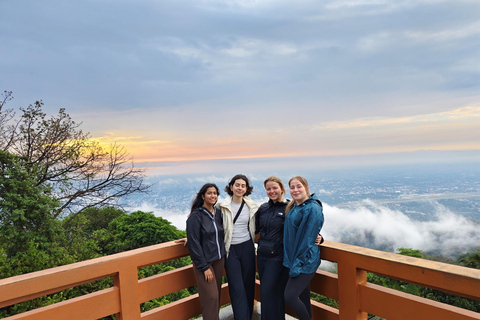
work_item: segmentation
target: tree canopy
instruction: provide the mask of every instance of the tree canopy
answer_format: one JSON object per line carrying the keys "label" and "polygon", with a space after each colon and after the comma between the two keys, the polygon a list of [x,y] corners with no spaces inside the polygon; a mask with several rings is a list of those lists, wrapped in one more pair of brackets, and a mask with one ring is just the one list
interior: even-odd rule
{"label": "tree canopy", "polygon": [[102,145],[80,129],[80,124],[75,122],[63,108],[55,115],[49,117],[43,110],[43,101],[37,101],[25,108],[20,108],[20,114],[18,118],[13,111],[4,108],[7,101],[11,100],[11,92],[5,91],[3,100],[0,106],[0,150],[6,151],[19,157],[28,173],[35,180],[38,185],[51,186],[52,194],[59,204],[52,212],[54,218],[74,213],[78,213],[87,208],[115,205],[120,198],[137,192],[144,192],[149,188],[144,182],[144,169],[136,168],[131,157],[123,147],[114,143],[107,147]]}

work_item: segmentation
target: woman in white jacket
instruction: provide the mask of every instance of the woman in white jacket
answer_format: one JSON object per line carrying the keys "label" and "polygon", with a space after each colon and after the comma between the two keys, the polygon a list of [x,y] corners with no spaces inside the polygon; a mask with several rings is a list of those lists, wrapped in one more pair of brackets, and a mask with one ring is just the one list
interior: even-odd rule
{"label": "woman in white jacket", "polygon": [[225,189],[229,196],[215,206],[222,212],[224,230],[225,234],[225,248],[227,252],[227,257],[225,263],[225,268],[227,277],[230,296],[235,320],[250,320],[253,313],[255,282],[255,251],[254,247],[255,231],[255,214],[258,209],[258,205],[247,196],[251,194],[253,187],[246,176],[242,174],[236,174],[229,182]]}

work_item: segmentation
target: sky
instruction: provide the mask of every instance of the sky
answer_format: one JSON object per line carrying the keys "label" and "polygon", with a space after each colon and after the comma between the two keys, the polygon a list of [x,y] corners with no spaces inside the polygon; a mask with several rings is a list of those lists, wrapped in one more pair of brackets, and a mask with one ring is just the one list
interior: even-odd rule
{"label": "sky", "polygon": [[374,0],[274,1],[268,0],[222,1],[197,0],[193,1],[111,0],[79,1],[61,0],[0,0],[0,71],[0,90],[13,91],[14,100],[8,102],[8,107],[18,109],[42,99],[46,111],[53,115],[62,107],[94,138],[105,144],[115,142],[124,146],[137,163],[158,168],[158,173],[200,170],[207,161],[214,171],[219,160],[281,159],[285,165],[295,166],[297,157],[326,157],[333,162],[340,157],[391,155],[388,159],[418,151],[445,151],[451,154],[475,151],[479,161],[480,138],[480,0]]}

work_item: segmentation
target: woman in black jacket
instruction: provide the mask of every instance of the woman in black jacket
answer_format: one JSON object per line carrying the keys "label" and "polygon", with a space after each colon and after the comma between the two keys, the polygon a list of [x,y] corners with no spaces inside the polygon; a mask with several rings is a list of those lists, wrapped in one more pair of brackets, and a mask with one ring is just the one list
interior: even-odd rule
{"label": "woman in black jacket", "polygon": [[277,177],[271,176],[264,181],[264,185],[269,201],[261,205],[256,215],[256,230],[260,235],[257,251],[257,267],[261,284],[260,288],[261,292],[261,320],[285,320],[285,310],[284,291],[288,278],[288,271],[283,265],[283,236],[285,216],[285,210],[288,203],[285,199],[285,188],[281,180]]}
{"label": "woman in black jacket", "polygon": [[187,244],[193,264],[202,311],[203,320],[219,320],[219,315],[222,279],[224,264],[225,251],[223,222],[220,210],[213,208],[218,199],[219,189],[215,184],[207,183],[201,188],[192,204],[191,212],[187,220]]}

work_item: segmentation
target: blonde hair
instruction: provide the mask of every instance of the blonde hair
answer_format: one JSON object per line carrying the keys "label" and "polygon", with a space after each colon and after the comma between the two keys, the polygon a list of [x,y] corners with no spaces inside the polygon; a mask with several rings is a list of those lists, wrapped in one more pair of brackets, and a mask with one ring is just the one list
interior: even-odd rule
{"label": "blonde hair", "polygon": [[286,190],[284,185],[281,179],[275,176],[271,176],[267,178],[266,178],[264,182],[264,186],[266,189],[266,184],[269,182],[273,182],[278,183],[282,191],[282,196],[281,200],[284,200],[284,198],[286,194]]}
{"label": "blonde hair", "polygon": [[[300,176],[294,176],[289,180],[288,184],[290,187],[290,183],[294,180],[297,180],[303,185],[306,190],[308,196],[310,196],[309,186],[308,185],[308,181],[304,178]],[[286,208],[286,210],[285,214],[287,214],[291,208],[292,208],[295,203],[295,201],[293,200],[289,202]]]}

